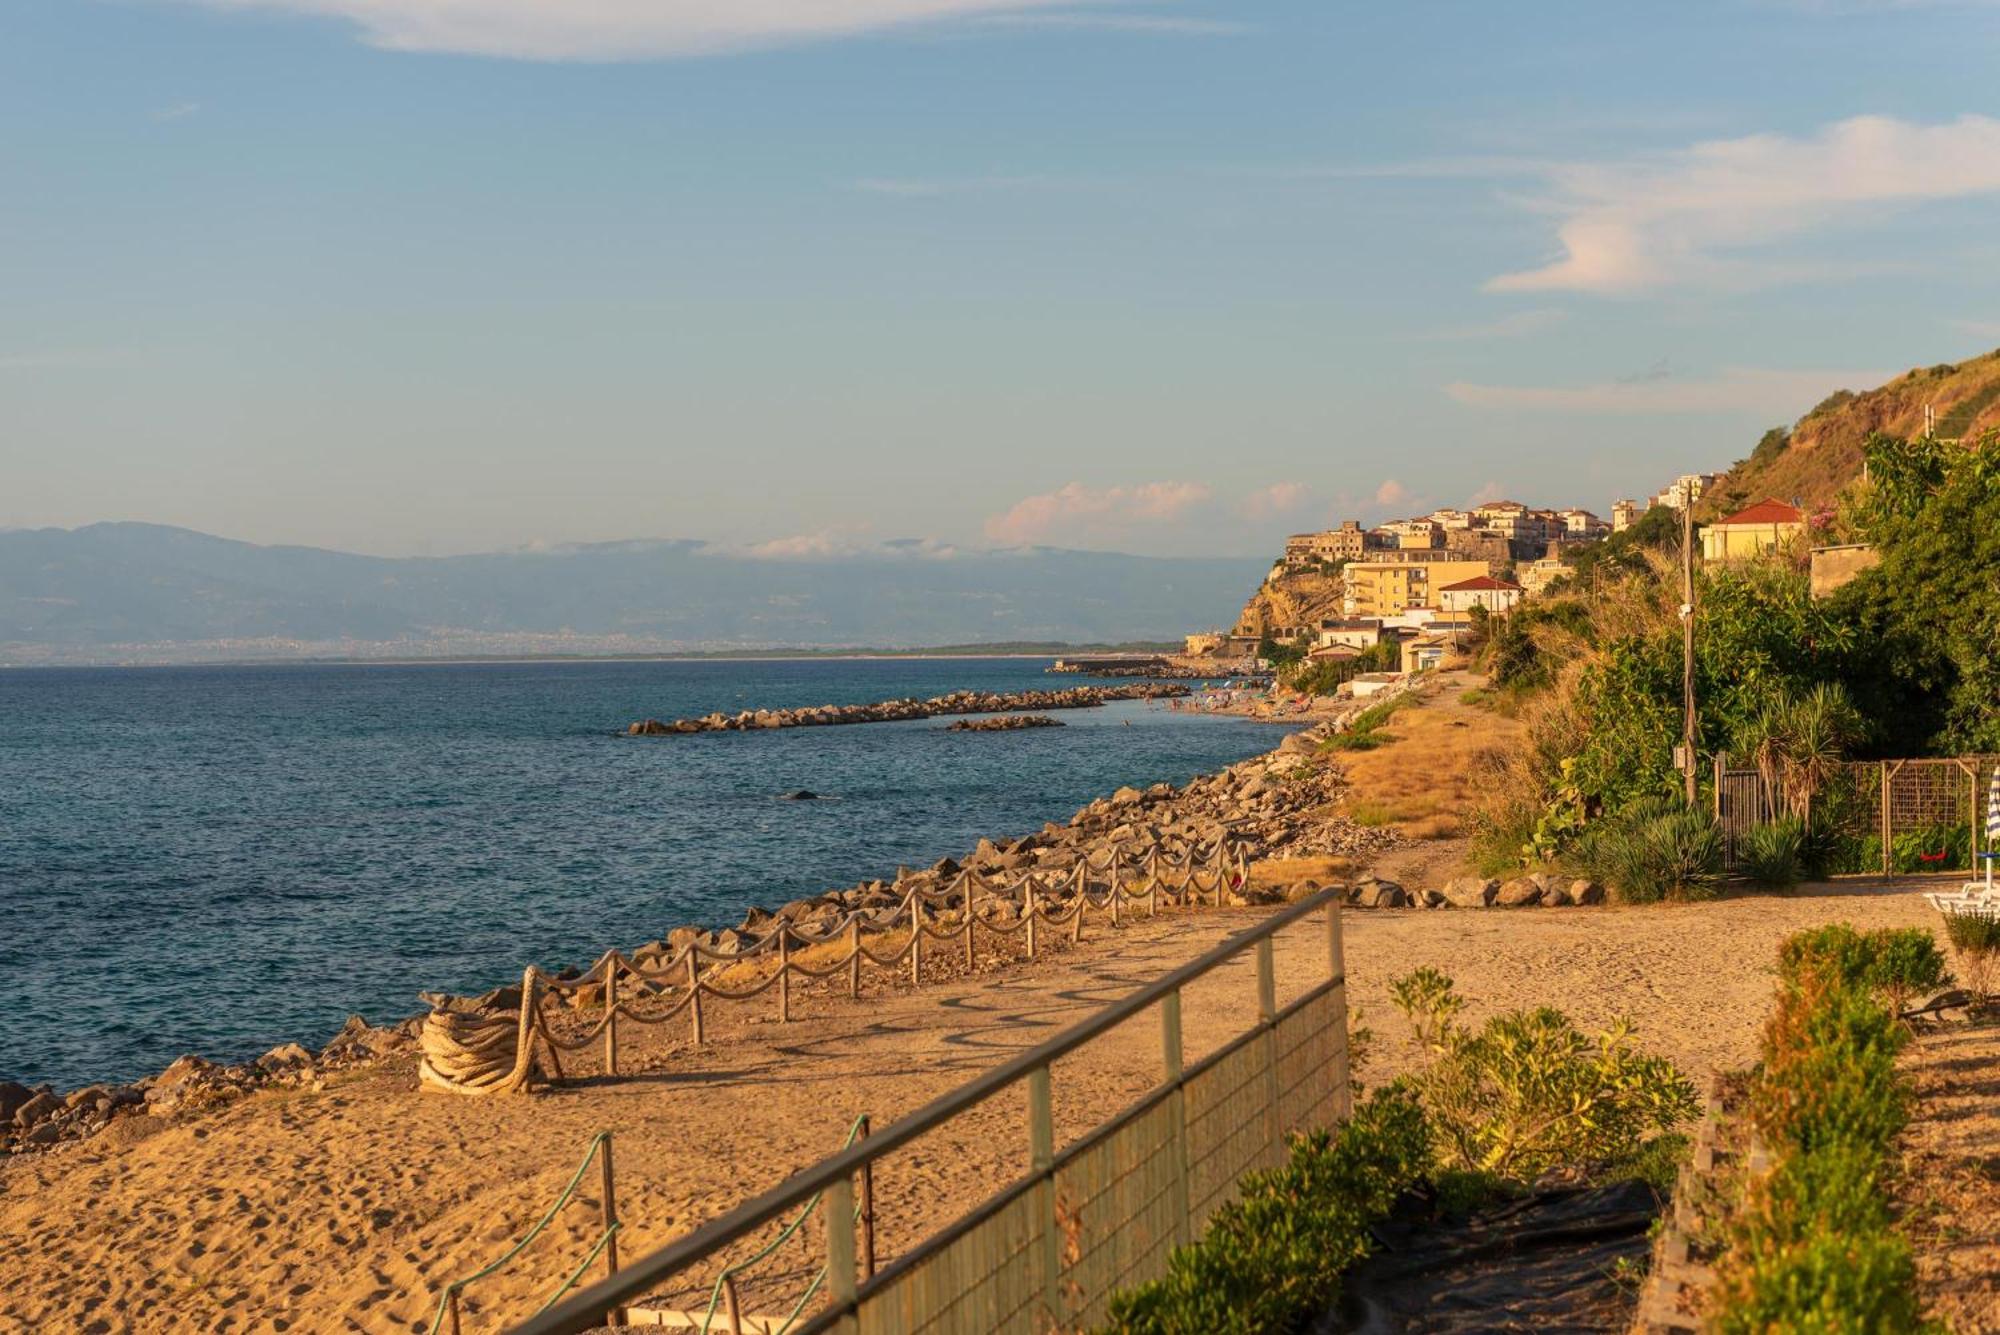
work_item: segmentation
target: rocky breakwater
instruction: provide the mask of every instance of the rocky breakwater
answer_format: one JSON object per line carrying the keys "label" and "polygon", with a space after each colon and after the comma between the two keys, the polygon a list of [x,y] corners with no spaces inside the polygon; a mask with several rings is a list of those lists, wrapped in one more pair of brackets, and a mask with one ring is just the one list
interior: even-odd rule
{"label": "rocky breakwater", "polygon": [[200,1114],[260,1089],[290,1087],[323,1088],[326,1076],[412,1050],[420,1019],[389,1028],[372,1027],[355,1015],[330,1042],[316,1053],[295,1042],[280,1045],[252,1062],[223,1065],[189,1054],[178,1059],[158,1074],[130,1084],[94,1084],[59,1095],[49,1086],[31,1088],[0,1080],[0,1154],[45,1150],[70,1141],[93,1139],[115,1146],[137,1142],[179,1117]]}
{"label": "rocky breakwater", "polygon": [[1082,686],[1057,690],[1005,692],[960,691],[928,699],[909,698],[864,704],[830,705],[792,709],[742,711],[735,714],[718,713],[664,722],[653,718],[634,722],[626,728],[627,735],[666,735],[904,721],[943,716],[1092,708],[1120,700],[1173,698],[1189,694],[1189,688],[1175,683],[1150,682],[1116,687]]}
{"label": "rocky breakwater", "polygon": [[959,720],[949,725],[946,730],[954,732],[996,732],[1067,726],[1061,721],[1045,715],[1023,715],[1017,714],[974,719]]}

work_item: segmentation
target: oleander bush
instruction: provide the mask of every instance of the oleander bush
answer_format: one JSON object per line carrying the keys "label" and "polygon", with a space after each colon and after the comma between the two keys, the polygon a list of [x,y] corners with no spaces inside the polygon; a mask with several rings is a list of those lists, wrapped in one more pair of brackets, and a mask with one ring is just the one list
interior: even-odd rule
{"label": "oleander bush", "polygon": [[1730,1335],[1770,1332],[1901,1332],[1923,1330],[1911,1245],[1897,1230],[1887,1204],[1894,1143],[1907,1118],[1908,1090],[1894,1064],[1908,1033],[1886,1000],[1900,981],[1929,968],[1915,933],[1862,933],[1839,924],[1793,936],[1781,948],[1778,1006],[1766,1030],[1748,1104],[1750,1123],[1774,1158],[1773,1168],[1750,1185],[1727,1231],[1727,1250],[1718,1262],[1713,1327]]}
{"label": "oleander bush", "polygon": [[1408,1089],[1393,1086],[1372,1095],[1338,1133],[1319,1131],[1295,1138],[1285,1166],[1245,1177],[1238,1198],[1215,1212],[1200,1242],[1174,1251],[1164,1277],[1115,1295],[1107,1331],[1122,1335],[1245,1335],[1290,1329],[1307,1315],[1326,1309],[1338,1295],[1340,1273],[1368,1253],[1370,1224],[1386,1215],[1396,1198],[1422,1178],[1430,1163],[1429,1131],[1423,1111]]}
{"label": "oleander bush", "polygon": [[1775,821],[1754,827],[1744,833],[1738,844],[1738,861],[1745,875],[1755,884],[1769,889],[1791,889],[1801,881],[1805,838],[1804,822],[1794,817],[1785,817]]}

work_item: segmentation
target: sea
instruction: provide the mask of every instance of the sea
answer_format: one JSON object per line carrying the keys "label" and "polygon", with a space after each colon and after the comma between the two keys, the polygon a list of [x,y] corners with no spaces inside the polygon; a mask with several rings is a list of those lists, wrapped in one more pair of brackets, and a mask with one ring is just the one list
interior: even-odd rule
{"label": "sea", "polygon": [[[1067,727],[984,734],[946,732],[950,719],[650,738],[620,735],[632,719],[937,695],[958,689],[1050,689],[1079,681],[1045,674],[1049,659],[952,658],[15,669],[0,674],[0,1078],[62,1088],[142,1077],[189,1051],[217,1061],[244,1061],[288,1040],[319,1046],[353,1013],[382,1024],[420,1012],[419,990],[473,993],[517,979],[525,965],[585,965],[609,946],[629,948],[683,925],[733,926],[744,912],[967,853],[980,837],[1026,834],[1121,786],[1183,781],[1274,746],[1271,726],[1130,702],[1057,714]],[[825,800],[782,800],[802,788]]]}

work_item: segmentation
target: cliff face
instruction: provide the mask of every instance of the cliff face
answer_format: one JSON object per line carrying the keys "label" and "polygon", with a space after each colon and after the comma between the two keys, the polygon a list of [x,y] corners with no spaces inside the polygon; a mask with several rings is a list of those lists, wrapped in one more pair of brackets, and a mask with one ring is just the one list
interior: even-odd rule
{"label": "cliff face", "polygon": [[1321,618],[1335,618],[1342,614],[1344,591],[1342,579],[1336,574],[1315,570],[1281,571],[1267,578],[1246,603],[1238,623],[1239,634],[1258,635],[1283,627],[1313,625]]}
{"label": "cliff face", "polygon": [[1731,470],[1699,507],[1698,518],[1712,519],[1768,497],[1797,502],[1809,511],[1830,505],[1839,492],[1862,472],[1864,442],[1872,432],[1912,438],[1924,431],[1926,404],[1936,412],[1938,437],[1972,439],[1988,428],[2000,428],[2000,350],[1961,363],[1916,368],[1879,387],[1856,394],[1841,391],[1810,412],[1793,427],[1781,449],[1766,445]]}

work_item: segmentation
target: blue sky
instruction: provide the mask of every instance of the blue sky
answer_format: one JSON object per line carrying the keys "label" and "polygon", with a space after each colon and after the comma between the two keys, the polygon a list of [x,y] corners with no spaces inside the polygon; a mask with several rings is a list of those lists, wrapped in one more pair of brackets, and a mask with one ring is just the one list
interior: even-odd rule
{"label": "blue sky", "polygon": [[1688,469],[1722,467],[1830,390],[2000,345],[2000,107],[1992,90],[2000,3],[1349,4],[1295,0],[0,0],[0,526],[148,519],[246,538],[398,554],[647,536],[700,538],[774,555],[861,550],[900,536],[975,547],[1028,542],[1177,554],[1266,553],[1286,533],[1352,513],[1374,518],[1496,494],[1600,509]]}

